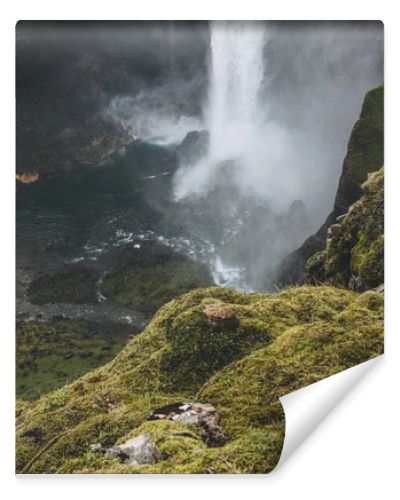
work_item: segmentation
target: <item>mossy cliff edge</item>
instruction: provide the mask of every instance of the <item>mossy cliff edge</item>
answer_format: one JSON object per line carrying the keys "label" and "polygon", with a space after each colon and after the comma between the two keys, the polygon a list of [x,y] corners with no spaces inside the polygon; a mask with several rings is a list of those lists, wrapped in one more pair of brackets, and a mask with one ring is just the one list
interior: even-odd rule
{"label": "mossy cliff edge", "polygon": [[306,281],[306,261],[314,254],[324,249],[328,228],[335,223],[337,218],[346,213],[350,206],[362,196],[364,182],[368,179],[368,175],[379,170],[384,165],[384,89],[383,85],[368,91],[365,95],[360,115],[352,130],[349,140],[346,156],[344,160],[333,209],[317,232],[306,240],[302,246],[287,256],[283,261],[276,275],[275,280],[278,285],[283,286]]}
{"label": "mossy cliff edge", "polygon": [[336,224],[329,227],[326,248],[312,256],[306,263],[307,280],[312,283],[323,282],[356,290],[361,291],[382,285],[384,281],[384,173],[383,168],[372,174],[363,185],[363,196],[349,208],[348,212],[339,218]]}
{"label": "mossy cliff edge", "polygon": [[[352,291],[324,286],[290,287],[278,294],[243,293],[229,289],[213,288],[194,290],[170,302],[160,309],[146,329],[136,337],[109,363],[90,372],[74,382],[31,403],[19,400],[17,404],[17,472],[29,473],[268,473],[278,462],[283,443],[285,427],[284,414],[278,397],[378,355],[383,352],[383,295],[370,290],[360,295]],[[202,440],[199,427],[194,424],[162,420],[149,421],[148,417],[154,409],[179,401],[197,401],[213,405],[221,417],[221,424],[228,439],[222,446],[210,447]],[[109,447],[145,433],[160,450],[159,459],[151,464],[127,464],[94,452],[93,444]],[[220,323],[207,315],[207,311],[219,315]]]}

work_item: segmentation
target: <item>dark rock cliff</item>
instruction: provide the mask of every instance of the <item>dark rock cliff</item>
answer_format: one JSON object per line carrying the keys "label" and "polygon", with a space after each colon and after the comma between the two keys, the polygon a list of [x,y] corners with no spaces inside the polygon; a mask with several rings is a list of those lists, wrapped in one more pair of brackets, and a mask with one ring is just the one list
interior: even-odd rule
{"label": "dark rock cliff", "polygon": [[337,286],[346,287],[358,291],[362,291],[382,285],[384,280],[384,179],[383,168],[373,174],[369,178],[363,185],[363,195],[351,206],[346,214],[338,218],[339,222],[330,226],[328,230],[328,237],[325,250],[318,252],[308,259],[306,266],[307,281],[314,283],[324,282]]}
{"label": "dark rock cliff", "polygon": [[384,87],[380,86],[367,92],[364,99],[360,116],[353,128],[349,141],[347,153],[344,162],[333,209],[317,232],[309,237],[302,246],[287,256],[283,261],[277,273],[275,281],[280,286],[295,283],[301,283],[305,281],[305,265],[308,259],[318,251],[322,251],[325,247],[327,231],[330,226],[335,223],[337,218],[346,213],[349,207],[360,198],[362,191],[362,184],[368,179],[368,174],[376,171],[382,167],[384,160],[384,136],[383,129],[384,107]]}

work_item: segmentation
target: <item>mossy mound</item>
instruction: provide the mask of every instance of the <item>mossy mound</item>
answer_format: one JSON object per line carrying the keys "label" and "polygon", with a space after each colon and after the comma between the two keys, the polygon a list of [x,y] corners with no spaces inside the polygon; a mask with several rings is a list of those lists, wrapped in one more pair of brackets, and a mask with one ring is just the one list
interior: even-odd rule
{"label": "mossy mound", "polygon": [[[45,473],[87,472],[108,473],[233,473],[268,472],[274,468],[280,456],[284,437],[284,413],[278,398],[284,394],[364,361],[381,353],[383,349],[383,296],[375,291],[359,295],[354,292],[327,287],[300,287],[287,289],[278,294],[247,294],[227,289],[215,288],[194,290],[166,304],[141,334],[136,337],[108,364],[89,373],[71,384],[28,405],[20,404],[17,422],[17,468],[18,472]],[[221,415],[221,424],[228,437],[227,444],[216,448],[209,447],[201,440],[198,427],[192,425],[160,420],[146,421],[152,410],[164,405],[184,400],[211,403]],[[162,452],[161,461],[147,465],[129,465],[92,453],[89,445],[99,443],[103,446],[110,446],[146,431]],[[216,328],[206,320],[205,310],[211,304],[230,311],[238,321],[225,328]]]}
{"label": "mossy mound", "polygon": [[384,282],[384,175],[383,167],[380,171],[373,173],[363,185],[363,196],[355,203],[351,207],[344,217],[339,218],[340,222],[330,227],[326,249],[313,256],[308,260],[306,265],[308,281],[313,282],[324,282],[338,286],[342,286],[361,291],[379,286]]}
{"label": "mossy mound", "polygon": [[68,320],[56,320],[48,322],[16,322],[16,395],[28,399],[36,398],[45,393],[61,387],[96,367],[104,364],[118,353],[126,343],[129,334],[124,326],[97,324],[84,321]]}
{"label": "mossy mound", "polygon": [[117,303],[145,313],[153,313],[164,304],[177,296],[199,287],[204,287],[212,285],[212,280],[205,267],[185,257],[174,252],[166,247],[149,242],[144,242],[140,248],[127,249],[121,257],[121,263],[104,278],[102,289],[104,295],[112,299]]}
{"label": "mossy mound", "polygon": [[68,265],[56,273],[40,276],[33,280],[28,290],[29,299],[34,304],[57,303],[72,303],[77,304],[92,303],[96,302],[96,284],[99,278],[96,272],[92,269],[79,265]]}

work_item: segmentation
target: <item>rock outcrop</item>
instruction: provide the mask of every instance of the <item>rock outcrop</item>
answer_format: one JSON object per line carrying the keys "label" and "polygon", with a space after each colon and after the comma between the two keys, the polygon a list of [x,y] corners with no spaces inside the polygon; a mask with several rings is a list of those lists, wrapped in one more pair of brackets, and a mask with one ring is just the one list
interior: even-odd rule
{"label": "rock outcrop", "polygon": [[202,437],[204,442],[209,446],[221,446],[227,441],[227,437],[224,432],[220,424],[220,415],[212,405],[199,403],[176,403],[154,410],[149,417],[149,420],[169,420],[178,422],[196,424],[200,426],[202,430]]}
{"label": "rock outcrop", "polygon": [[306,265],[307,281],[314,283],[323,282],[338,286],[342,286],[358,291],[364,291],[381,285],[384,280],[384,177],[383,168],[373,174],[369,178],[363,185],[363,194],[360,199],[351,206],[346,214],[340,216],[337,222],[328,228],[326,248],[308,259]]}
{"label": "rock outcrop", "polygon": [[130,439],[122,444],[114,446],[105,450],[105,458],[116,458],[123,463],[132,465],[151,464],[157,461],[161,458],[160,450],[152,443],[149,435],[147,433]]}
{"label": "rock outcrop", "polygon": [[335,223],[336,218],[346,213],[348,209],[362,194],[362,185],[367,179],[369,174],[380,169],[384,162],[384,138],[383,129],[384,107],[384,88],[381,86],[366,92],[360,116],[353,129],[349,140],[347,154],[345,158],[333,209],[318,231],[307,239],[300,248],[293,252],[284,259],[277,273],[275,280],[278,285],[282,286],[294,283],[300,283],[305,281],[305,263],[315,253],[324,249],[328,227]]}
{"label": "rock outcrop", "polygon": [[179,159],[180,163],[187,165],[192,164],[199,160],[207,154],[209,146],[209,132],[205,130],[199,131],[192,131],[187,134],[180,145],[176,148],[176,152]]}
{"label": "rock outcrop", "polygon": [[206,304],[204,312],[207,324],[213,329],[217,331],[220,330],[233,330],[238,327],[239,323],[232,309],[223,305],[217,304]]}

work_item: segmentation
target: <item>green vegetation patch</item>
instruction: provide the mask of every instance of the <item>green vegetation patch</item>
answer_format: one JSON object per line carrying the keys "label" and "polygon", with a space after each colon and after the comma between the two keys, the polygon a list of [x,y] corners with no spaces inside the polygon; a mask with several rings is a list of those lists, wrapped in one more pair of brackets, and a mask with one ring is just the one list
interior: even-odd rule
{"label": "green vegetation patch", "polygon": [[377,172],[373,173],[363,185],[363,196],[351,206],[347,214],[338,223],[331,227],[328,233],[329,237],[326,248],[322,253],[316,254],[309,259],[306,266],[308,279],[311,282],[324,282],[338,286],[342,286],[361,291],[376,287],[384,282],[384,172],[383,167]]}
{"label": "green vegetation patch", "polygon": [[377,170],[384,164],[383,146],[384,114],[384,88],[381,86],[367,92],[365,96],[360,117],[354,127],[349,141],[347,154],[344,162],[343,171],[346,176],[355,184],[360,187],[367,179],[368,174]]}
{"label": "green vegetation patch", "polygon": [[[243,293],[234,290],[215,288],[194,290],[170,302],[160,309],[143,332],[134,338],[107,364],[93,370],[74,382],[29,404],[19,403],[17,423],[17,470],[21,472],[42,473],[90,472],[99,473],[242,473],[249,472],[266,473],[273,469],[279,459],[284,437],[284,413],[278,397],[380,354],[383,350],[383,296],[376,292],[367,292],[362,295],[341,289],[308,286],[289,288],[277,294]],[[220,447],[208,447],[200,438],[198,428],[192,424],[146,420],[154,409],[178,401],[196,401],[212,404],[221,415],[221,424],[228,437],[227,443]],[[100,443],[104,448],[145,433],[149,434],[162,453],[161,461],[145,465],[127,465],[92,452],[90,445]],[[238,323],[229,323],[226,329],[215,327],[204,319],[204,313],[210,304],[233,312]],[[222,337],[207,340],[207,336],[218,334]]]}
{"label": "green vegetation patch", "polygon": [[104,278],[102,289],[105,296],[109,297],[119,304],[147,313],[153,313],[161,306],[175,297],[194,288],[211,286],[212,280],[207,270],[201,265],[178,254],[167,248],[146,241],[140,248],[127,249],[121,257],[121,264]]}
{"label": "green vegetation patch", "polygon": [[79,265],[68,265],[56,273],[37,277],[31,284],[28,291],[30,301],[34,304],[57,303],[71,303],[80,304],[96,302],[96,284],[99,278],[95,270]]}
{"label": "green vegetation patch", "polygon": [[111,359],[124,346],[129,335],[126,328],[117,325],[107,326],[83,321],[69,320],[56,320],[48,322],[17,322],[16,329],[16,391],[18,396],[29,399],[35,398],[47,392],[63,386],[87,372]]}

